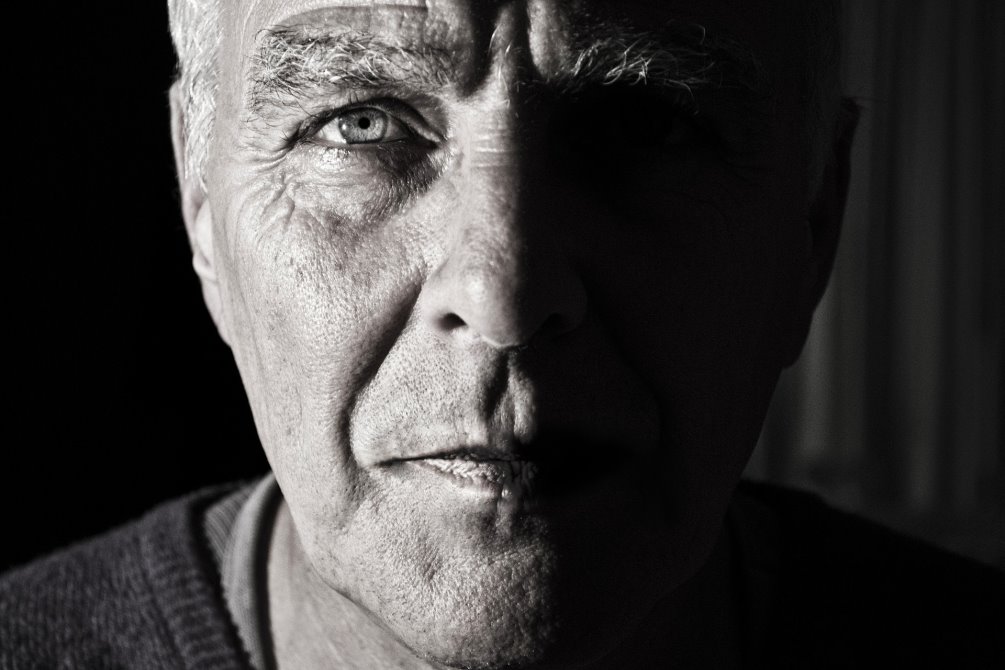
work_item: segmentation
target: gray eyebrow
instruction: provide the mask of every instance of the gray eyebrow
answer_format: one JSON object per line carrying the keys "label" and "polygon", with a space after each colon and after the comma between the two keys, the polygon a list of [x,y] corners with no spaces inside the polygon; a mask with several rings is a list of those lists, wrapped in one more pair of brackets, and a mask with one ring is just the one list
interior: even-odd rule
{"label": "gray eyebrow", "polygon": [[403,87],[421,91],[437,90],[451,84],[456,70],[456,54],[444,49],[429,47],[418,48],[397,46],[383,42],[371,35],[352,31],[335,34],[314,34],[299,27],[281,27],[265,31],[251,63],[250,74],[251,85],[250,105],[253,110],[259,110],[270,102],[298,100],[313,91],[333,88],[366,89]]}
{"label": "gray eyebrow", "polygon": [[[295,103],[313,92],[335,88],[402,90],[433,92],[457,83],[462,76],[460,51],[429,47],[406,47],[389,44],[371,35],[354,31],[318,34],[303,26],[266,29],[251,63],[250,107],[259,112],[270,103]],[[672,24],[658,31],[636,31],[607,27],[602,31],[582,31],[604,34],[603,38],[574,44],[555,73],[548,77],[549,83],[568,93],[592,86],[620,84],[676,88],[690,93],[694,88],[735,88],[750,92],[767,92],[767,81],[759,61],[739,44],[710,35],[694,24]]]}
{"label": "gray eyebrow", "polygon": [[710,34],[701,25],[671,23],[656,31],[636,31],[628,29],[602,31],[603,38],[576,45],[558,74],[558,83],[566,90],[576,91],[589,84],[611,85],[616,84],[641,85],[680,89],[688,93],[699,88],[732,88],[751,94],[769,94],[770,84],[765,69],[751,51],[739,43],[724,37]]}

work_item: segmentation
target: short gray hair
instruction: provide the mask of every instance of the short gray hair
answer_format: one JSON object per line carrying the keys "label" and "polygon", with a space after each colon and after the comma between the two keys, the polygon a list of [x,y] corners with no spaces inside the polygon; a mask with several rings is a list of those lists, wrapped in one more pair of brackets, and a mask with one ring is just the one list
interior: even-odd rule
{"label": "short gray hair", "polygon": [[196,179],[201,187],[205,190],[205,173],[209,150],[209,141],[215,116],[218,81],[217,54],[220,47],[220,0],[167,0],[171,35],[178,58],[177,79],[180,95],[179,103],[182,108],[182,133],[185,147],[182,179]]}
{"label": "short gray hair", "polygon": [[[183,116],[183,135],[185,150],[182,179],[196,179],[205,189],[205,174],[209,151],[209,142],[215,115],[218,85],[217,56],[221,41],[220,20],[220,0],[168,0],[170,29],[178,59],[177,83],[179,87]],[[819,185],[826,162],[828,139],[833,136],[841,97],[839,33],[840,0],[817,0],[798,3],[805,11],[803,24],[805,51],[799,55],[805,62],[801,93],[806,101],[808,116],[805,131],[807,164],[811,195]]]}

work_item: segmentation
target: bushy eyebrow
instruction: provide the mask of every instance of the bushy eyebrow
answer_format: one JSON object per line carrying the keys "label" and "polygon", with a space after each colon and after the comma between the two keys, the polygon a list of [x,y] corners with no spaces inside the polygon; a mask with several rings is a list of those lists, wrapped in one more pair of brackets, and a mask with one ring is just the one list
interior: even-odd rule
{"label": "bushy eyebrow", "polygon": [[565,91],[575,91],[587,86],[620,84],[653,86],[688,91],[704,88],[732,88],[754,94],[769,94],[770,87],[766,72],[758,59],[744,46],[727,38],[711,35],[698,24],[669,24],[658,31],[634,31],[629,29],[598,31],[603,37],[575,45],[556,75],[556,83]]}
{"label": "bushy eyebrow", "polygon": [[403,88],[431,92],[451,85],[457,70],[456,53],[432,47],[413,48],[388,44],[371,35],[351,31],[335,34],[313,34],[306,29],[281,27],[265,31],[250,66],[250,105],[252,110],[258,110],[271,103],[294,102],[319,89],[345,88],[350,89]]}
{"label": "bushy eyebrow", "polygon": [[[419,48],[389,44],[371,35],[352,31],[318,34],[305,27],[277,27],[263,32],[250,66],[250,108],[259,112],[268,105],[295,103],[320,90],[343,89],[409,90],[428,94],[459,84],[465,73],[462,51],[427,46]],[[767,91],[767,83],[762,66],[750,52],[738,44],[708,35],[699,25],[670,25],[656,32],[623,30],[586,31],[605,36],[574,44],[555,71],[547,77],[547,83],[567,93],[597,85],[628,84],[681,89],[734,87],[751,92]]]}

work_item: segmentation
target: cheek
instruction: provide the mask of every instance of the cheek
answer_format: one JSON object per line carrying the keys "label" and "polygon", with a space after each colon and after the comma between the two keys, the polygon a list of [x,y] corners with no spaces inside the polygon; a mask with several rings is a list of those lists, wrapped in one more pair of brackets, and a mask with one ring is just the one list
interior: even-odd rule
{"label": "cheek", "polygon": [[[649,376],[658,387],[670,380],[745,368],[761,357],[781,278],[780,236],[786,225],[768,201],[725,197],[720,190],[706,197],[699,191],[683,193],[665,190],[656,197],[647,196],[611,215],[611,230],[602,227],[587,239],[581,253],[589,260],[590,290],[597,306],[637,368],[650,370]],[[588,252],[588,248],[604,250],[602,255]]]}
{"label": "cheek", "polygon": [[383,357],[410,310],[416,281],[402,255],[407,245],[395,235],[394,225],[335,214],[313,188],[292,186],[278,190],[265,187],[243,192],[227,215],[226,259],[221,284],[236,362],[243,378],[266,455],[294,510],[303,510],[299,528],[336,523],[364,497],[366,484],[355,465],[345,434],[348,416],[361,384]]}
{"label": "cheek", "polygon": [[780,249],[784,248],[784,231],[793,223],[768,200],[751,193],[738,193],[735,200],[718,191],[716,198],[704,198],[701,192],[664,193],[632,208],[632,215],[622,218],[614,234],[601,233],[592,240],[592,247],[606,250],[603,256],[595,255],[589,271],[595,306],[630,365],[647,381],[659,404],[663,463],[658,466],[676,527],[715,528],[754,444],[779,370],[773,358],[775,302],[784,273]]}

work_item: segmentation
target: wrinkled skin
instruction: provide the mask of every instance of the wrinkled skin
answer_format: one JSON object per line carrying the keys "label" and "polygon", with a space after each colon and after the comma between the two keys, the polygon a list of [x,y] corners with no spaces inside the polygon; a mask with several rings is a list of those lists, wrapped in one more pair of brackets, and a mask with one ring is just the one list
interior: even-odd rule
{"label": "wrinkled skin", "polygon": [[[828,271],[840,215],[842,155],[834,156],[820,193],[809,193],[791,37],[775,13],[743,3],[601,3],[429,1],[429,7],[330,8],[266,1],[225,2],[217,116],[205,189],[183,179],[186,218],[208,306],[239,367],[265,450],[285,498],[270,558],[270,603],[280,665],[305,668],[337,659],[347,667],[552,667],[590,663],[619,667],[618,656],[705,562],[717,540],[729,498],[757,437],[779,371],[797,356]],[[599,90],[608,103],[554,91],[571,45],[599,35],[612,19],[643,28],[692,20],[747,44],[775,80],[769,99],[747,100],[719,90],[695,120],[663,111],[669,128],[632,125],[636,106],[656,104],[630,95],[610,106],[626,87]],[[439,46],[463,55],[455,83],[435,92],[316,90],[297,103],[252,110],[250,68],[264,29],[279,25],[369,33],[397,46]],[[308,116],[373,98],[400,100],[394,115],[410,128],[402,140],[379,145],[325,146],[330,130],[286,141]],[[421,464],[423,456],[485,445],[549,463],[533,481],[469,487]],[[586,29],[580,4],[600,18]],[[597,112],[632,110],[628,117]]]}

